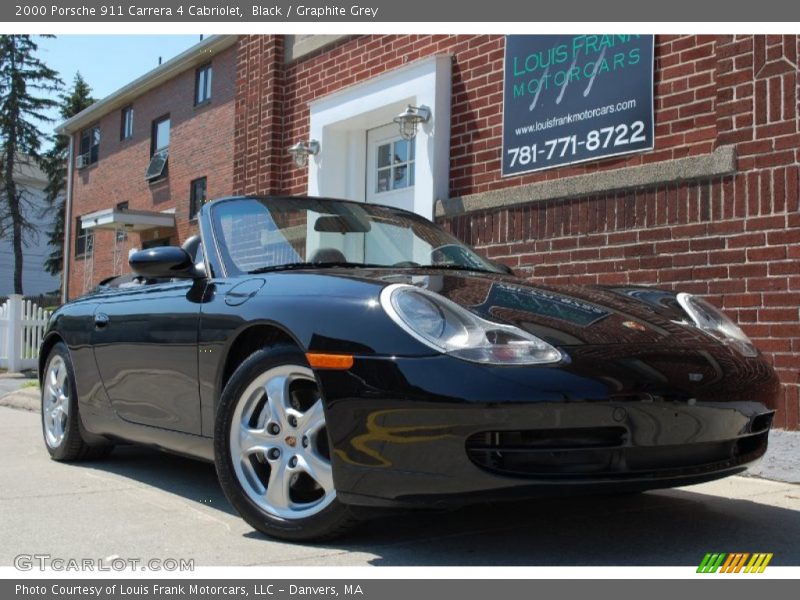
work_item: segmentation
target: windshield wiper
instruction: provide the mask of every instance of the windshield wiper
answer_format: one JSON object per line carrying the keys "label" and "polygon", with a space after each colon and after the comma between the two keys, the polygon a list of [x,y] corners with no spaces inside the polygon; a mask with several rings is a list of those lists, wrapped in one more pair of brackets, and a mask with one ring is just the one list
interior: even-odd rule
{"label": "windshield wiper", "polygon": [[396,268],[408,269],[443,270],[470,271],[493,273],[498,273],[498,272],[483,268],[453,264],[433,264],[429,265],[421,265],[397,267]]}
{"label": "windshield wiper", "polygon": [[413,269],[420,270],[445,270],[472,271],[498,274],[498,272],[487,269],[453,264],[415,265],[405,265],[401,266],[381,264],[340,261],[336,262],[299,262],[261,267],[247,271],[248,274],[258,274],[283,271],[309,269],[342,268],[365,268],[396,269],[409,270]]}
{"label": "windshield wiper", "polygon": [[261,267],[248,271],[247,274],[256,274],[280,271],[292,270],[309,269],[340,268],[371,268],[380,267],[384,269],[385,265],[342,261],[336,262],[299,262]]}

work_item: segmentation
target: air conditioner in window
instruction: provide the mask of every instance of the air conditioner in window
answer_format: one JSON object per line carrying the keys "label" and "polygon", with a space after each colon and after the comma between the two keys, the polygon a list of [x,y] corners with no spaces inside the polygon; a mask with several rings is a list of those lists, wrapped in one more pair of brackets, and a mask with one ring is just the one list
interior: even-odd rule
{"label": "air conditioner in window", "polygon": [[90,156],[87,152],[86,154],[81,154],[76,157],[76,169],[82,169],[88,167],[90,163]]}
{"label": "air conditioner in window", "polygon": [[152,157],[145,174],[145,181],[153,181],[159,179],[164,175],[168,157],[168,150],[164,149],[155,153]]}

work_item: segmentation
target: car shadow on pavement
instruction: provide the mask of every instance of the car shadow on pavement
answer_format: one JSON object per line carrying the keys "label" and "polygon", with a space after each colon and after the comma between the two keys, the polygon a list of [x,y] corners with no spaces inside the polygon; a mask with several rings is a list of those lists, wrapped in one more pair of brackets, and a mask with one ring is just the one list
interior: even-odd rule
{"label": "car shadow on pavement", "polygon": [[[469,507],[444,516],[417,516],[414,523],[374,523],[351,549],[370,550],[380,555],[372,565],[476,565],[499,566],[546,565],[697,566],[707,552],[774,552],[773,565],[800,565],[800,547],[796,542],[800,529],[800,512],[751,502],[714,496],[679,489],[649,492],[637,495],[553,498],[532,501]],[[424,531],[427,539],[421,544],[416,544],[407,530]],[[414,553],[402,552],[403,543],[414,546]],[[389,547],[374,547],[388,539],[396,541]]]}
{"label": "car shadow on pavement", "polygon": [[[426,566],[471,565],[502,566],[558,565],[687,566],[698,565],[706,552],[774,552],[773,565],[800,565],[800,491],[780,492],[789,506],[798,506],[796,510],[701,493],[697,487],[631,494],[538,499],[524,502],[483,504],[446,512],[408,511],[365,521],[344,538],[314,546],[321,550],[318,564],[326,564],[325,553],[358,553],[372,555],[368,562],[375,565]],[[235,514],[219,487],[213,465],[138,447],[119,447],[108,461],[88,463],[84,465],[142,483],[229,514]],[[264,538],[253,530],[244,535],[249,538]],[[345,559],[334,564],[351,564]]]}
{"label": "car shadow on pavement", "polygon": [[80,463],[80,467],[88,467],[127,478],[204,505],[209,506],[232,515],[236,514],[228,502],[219,486],[213,464],[139,446],[129,445],[116,446],[110,457],[104,460]]}

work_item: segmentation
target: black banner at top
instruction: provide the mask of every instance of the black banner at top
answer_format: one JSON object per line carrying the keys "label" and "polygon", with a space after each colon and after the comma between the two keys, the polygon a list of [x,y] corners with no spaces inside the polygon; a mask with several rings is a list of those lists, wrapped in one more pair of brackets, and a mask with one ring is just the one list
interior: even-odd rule
{"label": "black banner at top", "polygon": [[674,0],[667,2],[643,2],[639,0],[612,0],[605,2],[578,0],[566,3],[527,3],[516,0],[494,0],[490,3],[480,2],[431,2],[427,0],[333,0],[326,1],[255,0],[14,0],[0,3],[0,21],[6,23],[79,22],[185,22],[193,23],[232,22],[284,23],[289,22],[432,22],[443,23],[466,22],[618,22],[774,22],[783,24],[800,21],[800,4],[778,0],[762,0],[758,2],[735,0],[723,3]]}

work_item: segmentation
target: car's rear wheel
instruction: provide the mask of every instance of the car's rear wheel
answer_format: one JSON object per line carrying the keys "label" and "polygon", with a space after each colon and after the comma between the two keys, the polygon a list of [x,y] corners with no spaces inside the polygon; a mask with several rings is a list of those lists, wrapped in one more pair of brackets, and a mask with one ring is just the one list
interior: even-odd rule
{"label": "car's rear wheel", "polygon": [[250,525],[271,536],[291,540],[329,539],[343,533],[354,521],[350,509],[336,499],[323,401],[317,382],[302,353],[293,346],[282,345],[257,351],[244,361],[234,373],[225,388],[218,409],[215,433],[215,462],[221,485],[230,502]]}
{"label": "car's rear wheel", "polygon": [[93,443],[88,440],[89,434],[84,430],[79,411],[73,368],[67,347],[60,342],[53,346],[48,357],[41,386],[41,416],[44,440],[47,449],[52,458],[59,461],[91,460],[105,457],[113,448],[110,443]]}

